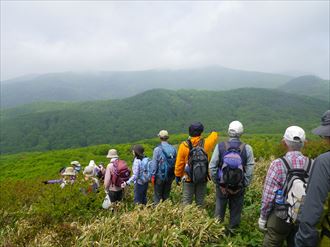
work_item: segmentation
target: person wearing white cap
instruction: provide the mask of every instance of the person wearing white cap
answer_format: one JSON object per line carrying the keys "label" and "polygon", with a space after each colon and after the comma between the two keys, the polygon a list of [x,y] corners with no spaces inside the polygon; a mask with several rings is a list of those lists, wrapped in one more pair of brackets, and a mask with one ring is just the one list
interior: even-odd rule
{"label": "person wearing white cap", "polygon": [[[212,180],[216,185],[216,198],[215,217],[222,221],[224,220],[227,205],[229,201],[230,216],[229,227],[227,231],[230,235],[234,229],[239,226],[241,218],[241,214],[243,207],[245,188],[251,183],[254,166],[254,159],[253,150],[251,146],[240,141],[240,138],[244,131],[242,123],[238,121],[234,121],[229,124],[228,133],[229,138],[227,142],[222,142],[216,145],[210,162],[210,172]],[[235,161],[232,165],[235,165],[234,169],[236,175],[230,176],[231,169],[226,168],[230,165],[226,158],[231,156],[230,160]],[[228,177],[228,180],[223,178]],[[230,179],[231,176],[234,179]]]}
{"label": "person wearing white cap", "polygon": [[[324,208],[324,203],[325,203],[330,191],[330,150],[316,157],[314,164],[314,168],[312,171],[307,191],[299,221],[299,229],[295,237],[295,246],[299,247],[306,246],[311,247],[313,246],[330,246],[330,216],[329,212],[330,201],[328,201],[328,211],[322,223],[322,231],[319,245],[318,242],[319,237],[316,227],[320,221]],[[321,125],[313,130],[312,132],[325,140],[325,145],[330,149],[330,109],[323,114],[321,121]]]}
{"label": "person wearing white cap", "polygon": [[72,161],[71,164],[74,169],[76,172],[77,173],[79,173],[81,169],[81,164],[77,161]]}
{"label": "person wearing white cap", "polygon": [[153,150],[152,169],[152,174],[151,181],[154,186],[154,203],[157,204],[161,201],[168,199],[171,190],[171,186],[174,179],[174,168],[177,154],[176,150],[173,146],[168,143],[169,135],[167,130],[162,130],[158,133],[161,143]]}
{"label": "person wearing white cap", "polygon": [[266,176],[263,190],[260,216],[258,222],[259,228],[266,233],[265,234],[263,243],[263,247],[282,246],[286,240],[288,247],[294,246],[294,240],[295,228],[289,217],[288,209],[285,205],[289,205],[287,203],[285,194],[289,188],[286,185],[287,176],[291,170],[304,170],[308,175],[312,165],[311,160],[300,152],[304,145],[305,139],[305,131],[301,128],[297,126],[290,126],[285,131],[282,142],[286,146],[287,152],[284,157],[276,159],[271,163]]}

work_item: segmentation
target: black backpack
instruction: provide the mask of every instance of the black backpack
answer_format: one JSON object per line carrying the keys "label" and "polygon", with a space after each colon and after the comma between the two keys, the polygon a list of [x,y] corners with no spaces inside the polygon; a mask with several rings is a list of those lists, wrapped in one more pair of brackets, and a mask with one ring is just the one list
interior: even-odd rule
{"label": "black backpack", "polygon": [[206,182],[208,177],[208,156],[204,149],[204,139],[201,139],[195,147],[193,146],[191,141],[187,139],[187,142],[189,149],[188,163],[189,169],[188,175],[192,181],[192,182],[196,184]]}

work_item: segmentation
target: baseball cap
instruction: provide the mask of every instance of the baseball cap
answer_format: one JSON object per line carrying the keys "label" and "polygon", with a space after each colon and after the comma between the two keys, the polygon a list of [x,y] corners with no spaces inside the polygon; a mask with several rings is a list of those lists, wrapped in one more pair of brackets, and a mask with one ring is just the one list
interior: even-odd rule
{"label": "baseball cap", "polygon": [[164,137],[168,137],[169,135],[167,130],[161,130],[158,134],[159,137],[163,138]]}
{"label": "baseball cap", "polygon": [[301,127],[297,126],[291,126],[287,128],[283,137],[285,138],[283,139],[293,142],[298,142],[302,143],[304,142],[306,137],[305,136],[305,132]]}

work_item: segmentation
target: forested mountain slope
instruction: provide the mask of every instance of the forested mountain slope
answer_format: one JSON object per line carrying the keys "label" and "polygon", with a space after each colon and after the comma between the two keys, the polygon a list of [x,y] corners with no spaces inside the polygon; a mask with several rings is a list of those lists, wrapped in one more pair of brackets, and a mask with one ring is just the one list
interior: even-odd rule
{"label": "forested mountain slope", "polygon": [[225,131],[230,121],[238,119],[242,121],[247,133],[282,133],[285,128],[290,125],[300,125],[308,131],[319,123],[320,117],[327,108],[327,102],[308,97],[284,93],[276,90],[246,88],[228,91],[209,91],[183,90],[175,91],[160,89],[148,91],[127,99],[76,103],[49,103],[45,104],[39,103],[1,111],[1,153],[11,153],[25,151],[47,150],[88,146],[94,144],[131,142],[140,139],[154,137],[160,129],[167,129],[171,133],[185,133],[191,121],[202,121],[208,131],[215,129],[219,131]]}

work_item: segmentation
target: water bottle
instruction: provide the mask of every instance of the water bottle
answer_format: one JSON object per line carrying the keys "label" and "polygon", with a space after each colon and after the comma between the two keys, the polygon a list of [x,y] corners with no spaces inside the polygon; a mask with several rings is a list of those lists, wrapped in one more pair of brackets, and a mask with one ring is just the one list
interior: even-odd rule
{"label": "water bottle", "polygon": [[276,204],[281,205],[285,204],[284,203],[283,191],[280,189],[276,191],[275,200]]}

